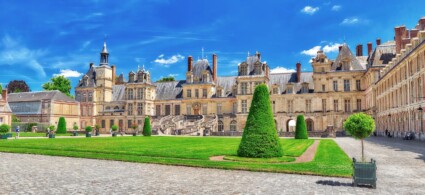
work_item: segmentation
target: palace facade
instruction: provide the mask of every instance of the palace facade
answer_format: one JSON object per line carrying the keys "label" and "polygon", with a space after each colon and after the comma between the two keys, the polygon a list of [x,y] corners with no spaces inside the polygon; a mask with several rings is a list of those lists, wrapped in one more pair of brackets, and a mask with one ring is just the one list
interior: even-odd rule
{"label": "palace facade", "polygon": [[363,53],[363,45],[357,45],[354,52],[345,44],[341,45],[336,59],[329,59],[323,51],[318,51],[316,57],[312,58],[312,72],[302,72],[300,63],[296,63],[296,72],[275,74],[271,73],[268,64],[262,60],[262,55],[258,52],[249,56],[238,65],[238,74],[233,76],[219,76],[218,56],[213,53],[211,60],[203,59],[194,60],[191,56],[187,57],[186,79],[169,82],[152,82],[148,71],[143,68],[125,75],[116,75],[116,67],[108,62],[109,53],[105,43],[100,54],[100,62],[97,66],[91,63],[87,72],[81,79],[75,89],[76,100],[80,102],[80,126],[99,124],[102,132],[108,132],[112,125],[118,125],[120,129],[132,130],[133,126],[142,127],[145,115],[152,118],[153,128],[160,134],[212,134],[235,135],[243,131],[255,86],[264,83],[269,87],[271,100],[277,131],[282,132],[291,132],[295,130],[288,123],[300,114],[304,114],[309,132],[322,132],[328,129],[343,133],[343,123],[351,113],[364,112],[373,116],[376,121],[378,133],[387,130],[399,137],[410,130],[423,136],[423,126],[422,104],[424,100],[423,79],[425,72],[425,18],[422,18],[414,29],[408,30],[403,26],[395,28],[395,40],[382,43],[378,38],[374,49],[372,43],[367,43],[367,51]]}

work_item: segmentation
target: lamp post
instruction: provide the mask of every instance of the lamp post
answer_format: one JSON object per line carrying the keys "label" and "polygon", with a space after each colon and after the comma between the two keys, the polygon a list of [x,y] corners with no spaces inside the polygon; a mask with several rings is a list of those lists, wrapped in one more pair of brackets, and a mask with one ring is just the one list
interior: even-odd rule
{"label": "lamp post", "polygon": [[419,131],[423,131],[423,109],[420,105],[418,109],[418,111],[422,114],[420,115],[421,125],[421,130]]}
{"label": "lamp post", "polygon": [[[391,119],[391,114],[389,112],[388,117],[388,122],[387,126],[390,127]],[[387,129],[388,129],[388,128],[387,127]]]}

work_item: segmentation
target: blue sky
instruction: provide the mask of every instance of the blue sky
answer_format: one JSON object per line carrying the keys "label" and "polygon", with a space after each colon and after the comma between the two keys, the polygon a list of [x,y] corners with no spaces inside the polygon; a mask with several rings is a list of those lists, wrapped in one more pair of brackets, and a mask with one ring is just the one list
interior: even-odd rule
{"label": "blue sky", "polygon": [[375,1],[359,0],[354,1],[316,0],[265,0],[261,1],[231,0],[198,1],[150,0],[137,1],[133,0],[119,1],[93,0],[77,1],[25,0],[0,0],[0,82],[5,86],[10,80],[19,79],[26,80],[33,92],[42,90],[41,85],[57,74],[64,74],[72,80],[73,88],[77,83],[81,73],[86,73],[90,62],[99,63],[99,54],[106,36],[110,57],[109,62],[117,66],[117,73],[123,73],[127,77],[129,71],[143,65],[150,70],[153,81],[165,76],[172,75],[183,80],[186,70],[186,57],[191,54],[195,59],[202,58],[201,47],[205,50],[205,57],[211,61],[212,52],[218,54],[218,75],[235,75],[238,63],[244,61],[248,53],[261,52],[262,58],[275,71],[284,71],[294,69],[297,62],[301,62],[303,71],[311,71],[309,61],[317,49],[323,49],[330,58],[335,57],[338,45],[345,41],[353,51],[358,42],[363,44],[365,54],[367,42],[372,42],[375,47],[375,39],[379,37],[385,42],[393,39],[395,26],[402,25],[413,28],[420,17],[425,16],[423,9],[425,1],[409,0],[400,1],[380,0]]}

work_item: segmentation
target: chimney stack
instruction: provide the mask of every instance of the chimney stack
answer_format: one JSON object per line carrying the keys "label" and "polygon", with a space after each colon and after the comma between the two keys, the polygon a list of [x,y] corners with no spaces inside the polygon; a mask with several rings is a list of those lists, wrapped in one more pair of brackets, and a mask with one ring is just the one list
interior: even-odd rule
{"label": "chimney stack", "polygon": [[112,70],[112,85],[115,85],[116,83],[116,69],[115,65],[113,65],[111,66]]}
{"label": "chimney stack", "polygon": [[298,62],[296,65],[296,69],[297,79],[297,83],[299,83],[301,79],[301,63]]}
{"label": "chimney stack", "polygon": [[213,54],[213,81],[216,82],[217,76],[217,55],[215,54]]}
{"label": "chimney stack", "polygon": [[356,48],[356,56],[363,56],[363,53],[362,48],[363,50],[362,44],[358,44]]}
{"label": "chimney stack", "polygon": [[402,48],[402,44],[403,44],[402,42],[403,38],[407,38],[406,28],[405,26],[401,26],[399,27],[395,27],[395,35],[396,49],[396,53],[400,53],[400,52]]}
{"label": "chimney stack", "polygon": [[382,39],[378,38],[376,40],[376,46],[379,46],[381,44],[381,40]]}
{"label": "chimney stack", "polygon": [[5,102],[7,102],[7,89],[3,89],[2,92],[2,97]]}
{"label": "chimney stack", "polygon": [[192,56],[188,56],[188,70],[189,72],[192,71],[192,66],[193,60]]}
{"label": "chimney stack", "polygon": [[341,51],[342,47],[341,45],[337,48],[339,48],[339,51]]}
{"label": "chimney stack", "polygon": [[372,51],[372,43],[370,42],[367,43],[368,51],[368,55],[370,55]]}

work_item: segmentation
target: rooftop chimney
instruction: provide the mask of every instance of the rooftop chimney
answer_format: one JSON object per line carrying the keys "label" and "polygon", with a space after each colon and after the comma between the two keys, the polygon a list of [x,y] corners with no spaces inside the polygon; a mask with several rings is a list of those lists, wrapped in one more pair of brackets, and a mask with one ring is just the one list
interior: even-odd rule
{"label": "rooftop chimney", "polygon": [[395,35],[396,49],[396,53],[400,53],[400,52],[402,48],[402,43],[403,45],[402,40],[403,38],[407,38],[407,36],[406,27],[404,26],[399,26],[401,27],[396,27],[395,30]]}
{"label": "rooftop chimney", "polygon": [[297,83],[299,83],[301,79],[301,63],[298,62],[296,65],[296,69],[297,79]]}
{"label": "rooftop chimney", "polygon": [[339,48],[339,51],[341,51],[342,47],[341,45],[337,48]]}
{"label": "rooftop chimney", "polygon": [[217,76],[217,55],[215,54],[213,54],[213,81],[216,82]]}
{"label": "rooftop chimney", "polygon": [[2,92],[2,98],[6,103],[7,101],[7,89],[3,89]]}
{"label": "rooftop chimney", "polygon": [[111,66],[112,70],[112,85],[115,85],[116,83],[116,69],[115,65],[113,65]]}
{"label": "rooftop chimney", "polygon": [[381,44],[381,40],[382,39],[378,38],[376,40],[376,46],[379,46]]}
{"label": "rooftop chimney", "polygon": [[363,56],[363,53],[362,48],[363,50],[362,44],[358,44],[356,48],[356,56]]}
{"label": "rooftop chimney", "polygon": [[367,44],[368,51],[368,55],[370,55],[372,51],[372,44],[373,43],[369,42]]}
{"label": "rooftop chimney", "polygon": [[192,56],[188,56],[188,71],[192,71],[192,66],[193,60]]}

